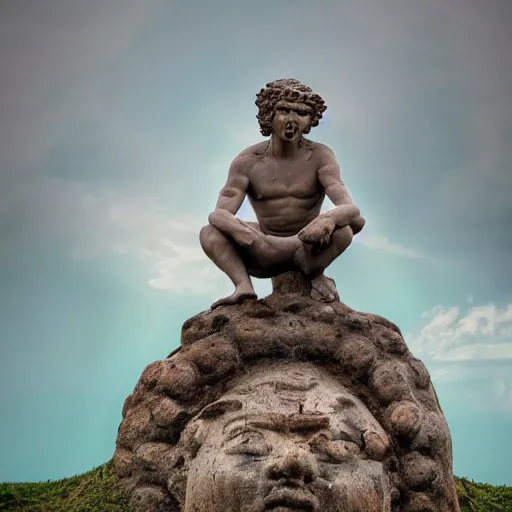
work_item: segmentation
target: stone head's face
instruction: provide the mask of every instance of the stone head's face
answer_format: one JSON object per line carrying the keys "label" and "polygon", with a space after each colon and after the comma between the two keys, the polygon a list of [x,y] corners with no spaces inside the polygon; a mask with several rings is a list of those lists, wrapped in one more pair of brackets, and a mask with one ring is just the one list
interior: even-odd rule
{"label": "stone head's face", "polygon": [[324,371],[308,363],[274,364],[254,369],[245,376],[219,401],[206,408],[195,423],[200,447],[189,466],[185,512],[357,512],[390,511],[390,491],[387,476],[381,461],[388,450],[389,442],[386,434],[364,405]]}
{"label": "stone head's face", "polygon": [[289,142],[297,141],[301,138],[303,133],[307,133],[310,129],[312,118],[312,109],[308,105],[301,103],[297,103],[281,100],[276,105],[274,113],[272,128],[274,134],[284,141]]}

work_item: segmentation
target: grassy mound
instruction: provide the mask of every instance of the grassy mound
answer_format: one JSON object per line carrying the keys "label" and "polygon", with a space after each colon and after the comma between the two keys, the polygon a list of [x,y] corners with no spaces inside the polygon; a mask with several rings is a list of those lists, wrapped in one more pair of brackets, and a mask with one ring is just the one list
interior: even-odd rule
{"label": "grassy mound", "polygon": [[[0,483],[0,511],[39,512],[129,512],[128,499],[117,489],[117,480],[111,471],[111,466],[110,462],[83,474],[57,481],[36,483]],[[512,487],[491,485],[473,482],[463,478],[456,478],[457,489],[462,512],[512,512]]]}
{"label": "grassy mound", "polygon": [[494,486],[482,483],[476,483],[463,478],[457,478],[456,481],[458,497],[462,512],[512,512],[512,487],[506,486]]}
{"label": "grassy mound", "polygon": [[110,462],[81,475],[56,481],[36,483],[0,483],[0,511],[39,512],[129,512],[127,497],[117,490],[117,478],[111,473],[111,466]]}

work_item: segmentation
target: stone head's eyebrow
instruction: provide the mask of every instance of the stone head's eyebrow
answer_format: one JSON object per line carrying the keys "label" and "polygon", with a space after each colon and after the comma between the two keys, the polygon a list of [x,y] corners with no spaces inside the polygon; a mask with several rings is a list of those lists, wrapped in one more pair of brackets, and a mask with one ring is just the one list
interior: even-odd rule
{"label": "stone head's eyebrow", "polygon": [[251,426],[281,432],[295,432],[317,430],[329,428],[330,424],[330,420],[328,416],[323,415],[303,414],[286,415],[278,413],[271,413],[247,419],[247,424]]}
{"label": "stone head's eyebrow", "polygon": [[317,379],[309,379],[306,381],[295,380],[289,379],[267,379],[257,383],[257,388],[270,387],[274,388],[277,391],[294,391],[303,392],[308,391],[319,385]]}
{"label": "stone head's eyebrow", "polygon": [[[327,415],[311,414],[296,414],[290,415],[279,413],[265,413],[261,414],[241,414],[233,418],[224,426],[223,431],[225,432],[233,426],[233,430],[238,430],[237,426],[257,428],[279,432],[294,432],[318,430],[326,429],[330,427],[330,419]],[[240,424],[234,427],[233,424]]]}
{"label": "stone head's eyebrow", "polygon": [[[260,429],[283,433],[290,432],[303,432],[305,433],[330,429],[334,425],[331,425],[329,417],[325,415],[313,414],[301,414],[287,415],[280,413],[266,413],[268,414],[252,415],[243,414],[234,418],[224,427],[223,432],[227,432],[228,440],[241,433],[248,432],[256,432]],[[341,425],[337,425],[332,433],[332,441],[343,440],[353,442],[361,448],[364,448],[363,438],[354,425],[345,422]]]}

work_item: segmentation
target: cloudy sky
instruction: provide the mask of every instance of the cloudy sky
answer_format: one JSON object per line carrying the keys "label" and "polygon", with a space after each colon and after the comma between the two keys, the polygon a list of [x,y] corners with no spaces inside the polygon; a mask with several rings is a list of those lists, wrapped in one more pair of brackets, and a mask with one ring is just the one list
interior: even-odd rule
{"label": "cloudy sky", "polygon": [[[353,308],[383,315],[400,325],[414,354],[426,361],[452,431],[455,474],[495,484],[512,484],[512,269],[512,60],[512,4],[507,0],[317,0],[201,1],[145,0],[2,0],[0,14],[0,481],[47,480],[84,472],[108,460],[112,455],[124,397],[131,392],[146,363],[165,357],[178,343],[182,322],[231,290],[231,283],[202,255],[197,234],[213,207],[232,158],[247,145],[261,140],[256,119],[255,95],[266,82],[282,77],[298,77],[325,98],[329,110],[310,138],[328,144],[338,156],[347,183],[368,224],[351,248],[329,268],[343,300]],[[269,293],[269,282],[257,281],[257,292]],[[249,219],[253,214],[245,204],[240,214]]]}

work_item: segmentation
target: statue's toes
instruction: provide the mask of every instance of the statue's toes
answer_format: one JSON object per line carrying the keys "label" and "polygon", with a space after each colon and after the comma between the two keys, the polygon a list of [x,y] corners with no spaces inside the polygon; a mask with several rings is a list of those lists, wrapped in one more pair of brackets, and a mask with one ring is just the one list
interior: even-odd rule
{"label": "statue's toes", "polygon": [[221,306],[223,306],[239,304],[247,300],[254,299],[258,298],[255,292],[242,292],[238,293],[236,292],[231,295],[227,297],[220,299],[213,304],[210,309],[213,310]]}
{"label": "statue's toes", "polygon": [[211,305],[210,309],[212,310],[216,309],[221,306],[234,304],[235,303],[230,300],[230,297],[226,297],[228,298],[223,298],[218,300]]}
{"label": "statue's toes", "polygon": [[321,302],[333,302],[339,300],[339,294],[338,294],[334,280],[324,275],[322,275],[312,281],[312,285],[311,296],[314,300]]}

